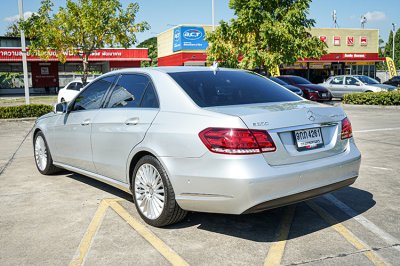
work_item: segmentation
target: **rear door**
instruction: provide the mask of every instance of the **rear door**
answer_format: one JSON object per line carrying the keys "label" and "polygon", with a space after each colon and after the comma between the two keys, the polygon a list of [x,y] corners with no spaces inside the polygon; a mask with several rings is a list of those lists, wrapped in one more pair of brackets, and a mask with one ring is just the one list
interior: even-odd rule
{"label": "rear door", "polygon": [[149,127],[159,111],[159,105],[158,100],[153,83],[148,76],[140,74],[122,74],[108,97],[105,108],[101,109],[94,119],[92,126],[92,134],[93,160],[98,174],[123,182],[127,182],[126,178],[127,174],[127,160],[131,151],[136,145],[142,141]]}
{"label": "rear door", "polygon": [[81,169],[92,172],[95,172],[95,170],[92,159],[91,130],[93,121],[102,105],[107,91],[111,85],[114,79],[114,76],[109,76],[98,80],[92,84],[79,94],[75,100],[71,103],[69,112],[60,116],[55,127],[54,136],[56,148],[53,152],[57,152],[56,157],[59,162],[65,164]]}
{"label": "rear door", "polygon": [[343,86],[344,86],[343,81],[344,83],[344,77],[342,76],[338,76],[336,77],[332,77],[332,79],[330,80],[328,88],[329,88],[332,93],[334,97],[338,97],[342,98],[345,93]]}
{"label": "rear door", "polygon": [[347,93],[363,92],[362,87],[360,81],[355,78],[350,76],[346,76],[345,79],[345,85],[344,87]]}

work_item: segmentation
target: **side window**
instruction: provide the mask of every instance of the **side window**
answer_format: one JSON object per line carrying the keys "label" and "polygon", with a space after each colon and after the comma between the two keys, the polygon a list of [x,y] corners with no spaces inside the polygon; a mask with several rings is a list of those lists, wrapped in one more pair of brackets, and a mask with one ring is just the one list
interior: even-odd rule
{"label": "side window", "polygon": [[343,77],[334,77],[331,82],[332,85],[339,85],[343,84]]}
{"label": "side window", "polygon": [[66,87],[66,90],[74,90],[75,84],[75,82],[71,83]]}
{"label": "side window", "polygon": [[77,91],[79,91],[83,86],[81,82],[77,82],[75,88],[73,88]]}
{"label": "side window", "polygon": [[98,80],[81,92],[75,100],[72,109],[72,111],[97,109],[101,107],[102,100],[108,89],[113,82],[115,76],[109,76]]}
{"label": "side window", "polygon": [[119,108],[138,107],[142,99],[144,93],[147,87],[150,83],[150,81],[147,77],[143,75],[129,74],[125,74],[121,76],[113,90],[106,108]]}
{"label": "side window", "polygon": [[358,85],[358,82],[355,78],[351,77],[346,77],[345,82],[346,85]]}
{"label": "side window", "polygon": [[158,108],[159,106],[158,100],[156,95],[155,90],[151,82],[150,82],[147,87],[141,103],[140,106],[140,107],[145,108]]}

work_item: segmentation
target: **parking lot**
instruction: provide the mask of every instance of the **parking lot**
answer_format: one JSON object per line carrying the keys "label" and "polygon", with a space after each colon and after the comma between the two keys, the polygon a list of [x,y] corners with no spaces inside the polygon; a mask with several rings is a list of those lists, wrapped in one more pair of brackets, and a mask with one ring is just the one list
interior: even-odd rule
{"label": "parking lot", "polygon": [[32,137],[30,133],[34,120],[0,121],[0,265],[187,265],[351,265],[400,265],[400,162],[400,108],[385,108],[344,106],[352,123],[356,142],[363,156],[360,175],[355,184],[348,188],[305,202],[260,213],[239,216],[201,213],[189,213],[184,222],[161,229],[146,225],[139,217],[129,194],[84,176],[66,171],[52,176],[42,176],[36,169],[32,153]]}

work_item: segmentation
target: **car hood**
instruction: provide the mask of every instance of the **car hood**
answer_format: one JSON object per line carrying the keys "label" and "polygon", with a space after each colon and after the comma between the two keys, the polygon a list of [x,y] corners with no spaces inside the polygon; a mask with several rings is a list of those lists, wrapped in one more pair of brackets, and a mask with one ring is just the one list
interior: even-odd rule
{"label": "car hood", "polygon": [[312,84],[296,84],[295,86],[300,88],[303,89],[307,89],[307,88],[321,92],[329,92],[327,91],[329,90],[324,87],[320,85]]}
{"label": "car hood", "polygon": [[391,85],[383,84],[368,84],[368,86],[376,87],[388,90],[389,91],[396,89],[396,87]]}

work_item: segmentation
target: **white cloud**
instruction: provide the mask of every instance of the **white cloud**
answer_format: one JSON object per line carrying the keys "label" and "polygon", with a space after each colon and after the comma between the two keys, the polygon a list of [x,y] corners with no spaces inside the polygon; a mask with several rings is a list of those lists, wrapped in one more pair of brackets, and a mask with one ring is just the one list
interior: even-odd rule
{"label": "white cloud", "polygon": [[[13,23],[14,22],[19,20],[19,15],[13,15],[15,16],[6,17],[5,16],[4,21]],[[24,19],[26,19],[30,17],[34,14],[34,12],[28,11],[26,12],[24,12]]]}
{"label": "white cloud", "polygon": [[380,11],[372,11],[368,12],[364,15],[369,22],[376,21],[381,21],[386,20],[386,16],[384,12]]}

